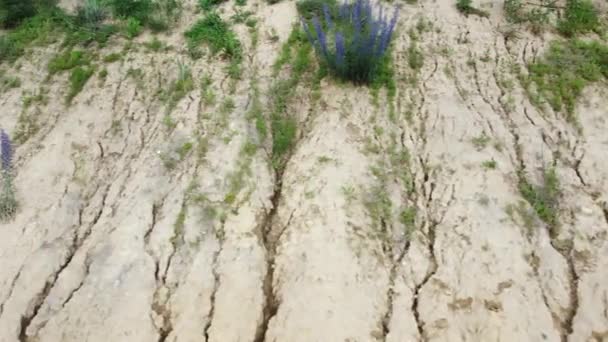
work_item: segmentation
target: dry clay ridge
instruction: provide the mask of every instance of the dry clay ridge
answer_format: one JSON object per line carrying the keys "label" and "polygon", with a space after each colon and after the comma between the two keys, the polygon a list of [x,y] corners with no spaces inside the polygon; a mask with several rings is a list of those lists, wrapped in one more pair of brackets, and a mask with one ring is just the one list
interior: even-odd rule
{"label": "dry clay ridge", "polygon": [[[600,83],[587,87],[576,108],[579,129],[551,110],[541,112],[531,104],[512,71],[540,57],[552,36],[535,36],[522,30],[516,38],[504,35],[502,1],[481,4],[491,17],[462,16],[448,0],[403,4],[393,50],[398,93],[390,100],[381,90],[376,101],[368,88],[322,80],[319,92],[302,82],[289,98],[289,112],[297,122],[297,139],[280,172],[275,172],[268,142],[252,149],[250,141],[260,141],[250,108],[269,106],[272,84],[285,75],[273,73],[272,66],[298,17],[293,0],[271,5],[261,1],[249,1],[246,7],[258,18],[258,43],[243,23],[233,26],[244,46],[243,72],[235,84],[225,73],[227,62],[217,55],[191,61],[186,53],[183,33],[200,17],[187,2],[177,27],[158,38],[173,49],[149,52],[140,45],[152,37],[147,33],[140,37],[122,60],[108,65],[105,82],[94,76],[68,107],[64,104],[68,75],[56,75],[49,83],[44,68],[59,46],[36,48],[9,70],[20,76],[22,85],[0,94],[1,124],[12,136],[25,116],[39,128],[15,152],[15,186],[20,206],[16,219],[0,224],[0,341],[253,341],[453,341],[608,341],[608,89]],[[560,183],[559,232],[552,232],[533,212],[518,190],[518,175],[524,173],[533,184],[540,184],[546,165],[553,165]],[[167,108],[157,95],[177,78],[179,59],[190,66],[196,87],[177,103],[167,124]],[[421,30],[418,46],[425,60],[414,82],[406,56],[411,40],[406,32],[422,19],[430,29]],[[38,92],[42,85],[48,90],[47,101],[23,107],[23,94]],[[121,52],[126,41],[115,37],[99,54]],[[211,75],[205,92],[199,87],[203,75]],[[223,5],[222,17],[229,18],[234,6]]]}

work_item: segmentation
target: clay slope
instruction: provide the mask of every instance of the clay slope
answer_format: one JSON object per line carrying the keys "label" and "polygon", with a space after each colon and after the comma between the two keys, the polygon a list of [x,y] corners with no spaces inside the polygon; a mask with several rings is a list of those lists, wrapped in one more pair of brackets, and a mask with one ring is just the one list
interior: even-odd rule
{"label": "clay slope", "polygon": [[[397,90],[394,99],[381,90],[376,99],[369,89],[323,79],[319,92],[301,82],[288,103],[298,128],[296,142],[284,159],[284,167],[274,167],[268,141],[261,138],[249,113],[257,103],[268,109],[273,84],[290,74],[289,68],[275,75],[272,66],[298,18],[294,2],[286,1],[273,5],[251,0],[247,6],[258,20],[259,43],[255,44],[243,23],[234,27],[246,50],[241,79],[232,85],[225,71],[227,61],[211,54],[193,62],[186,54],[183,33],[199,16],[186,8],[177,28],[158,38],[174,48],[152,53],[141,46],[150,36],[140,36],[122,60],[108,65],[106,81],[93,77],[69,107],[65,105],[66,75],[56,75],[49,81],[43,69],[59,47],[39,48],[8,70],[20,76],[23,85],[0,94],[2,127],[13,135],[24,115],[39,128],[16,149],[15,182],[20,208],[15,220],[0,224],[0,341],[460,341],[608,341],[608,121],[608,89],[601,82],[587,88],[577,106],[580,129],[567,122],[561,114],[533,106],[513,73],[515,64],[523,68],[546,50],[549,34],[539,37],[522,31],[515,39],[505,35],[501,1],[482,4],[491,17],[462,16],[450,0],[402,5],[398,34],[393,44]],[[559,227],[550,227],[536,216],[519,191],[520,175],[538,184],[547,166],[553,166],[560,182]],[[197,85],[170,110],[171,124],[166,121],[167,106],[157,95],[177,78],[178,60],[189,65]],[[425,61],[419,72],[411,68],[407,59],[414,29]],[[44,84],[49,100],[23,108],[23,94],[37,92]],[[204,74],[210,76],[215,102],[199,86]],[[126,42],[118,38],[99,54],[121,51]],[[230,17],[233,6],[226,5],[222,17]],[[248,147],[253,140],[260,146],[252,152]]]}

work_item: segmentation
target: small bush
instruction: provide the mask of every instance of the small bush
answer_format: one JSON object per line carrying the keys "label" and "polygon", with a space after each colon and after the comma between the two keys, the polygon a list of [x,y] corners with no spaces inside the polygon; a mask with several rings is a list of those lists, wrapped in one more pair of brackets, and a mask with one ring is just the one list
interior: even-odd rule
{"label": "small bush", "polygon": [[484,11],[472,6],[472,0],[457,0],[456,7],[460,12],[466,15],[477,15],[483,17],[487,17],[490,15],[485,11]]}
{"label": "small bush", "polygon": [[98,0],[85,0],[84,5],[77,8],[77,16],[76,14],[77,21],[80,25],[91,28],[96,29],[100,28],[101,24],[105,19],[107,14],[105,10]]}
{"label": "small bush", "polygon": [[195,49],[203,42],[208,44],[213,53],[222,52],[228,57],[240,59],[242,54],[241,45],[236,35],[217,13],[209,13],[202,19],[195,23],[191,29],[185,33],[190,49]]}
{"label": "small bush", "polygon": [[2,186],[0,196],[0,221],[7,221],[13,218],[16,213],[18,205],[15,195],[13,185],[13,172],[12,168],[13,148],[9,137],[4,130],[0,130],[1,167],[0,169],[2,181]]}
{"label": "small bush", "polygon": [[0,27],[5,28],[11,28],[16,26],[26,19],[35,15],[36,13],[36,8],[33,0],[0,0]]}
{"label": "small bush", "polygon": [[24,21],[12,31],[8,32],[0,37],[0,62],[5,61],[13,62],[18,58],[25,53],[25,49],[32,44],[50,42],[55,38],[54,34],[60,27],[56,13],[46,13],[46,12],[24,20]]}
{"label": "small bush", "polygon": [[138,19],[131,17],[127,19],[127,21],[125,25],[125,32],[128,38],[130,39],[134,38],[139,35],[142,31],[142,25],[141,23]]}
{"label": "small bush", "polygon": [[75,96],[81,92],[87,82],[94,72],[94,67],[82,67],[78,66],[72,70],[69,80],[70,84],[70,88],[67,96],[66,101],[69,105]]}
{"label": "small bush", "polygon": [[181,9],[181,3],[176,0],[158,0],[153,3],[153,10],[146,24],[152,31],[157,32],[164,31],[168,29],[171,23],[176,21]]}
{"label": "small bush", "polygon": [[587,84],[608,77],[608,46],[598,41],[587,42],[580,40],[572,40],[564,42],[554,42],[541,60],[529,65],[529,75],[523,81],[532,99],[545,99],[555,111],[565,111],[568,121],[573,122],[577,121],[574,114],[575,105],[578,98]]}
{"label": "small bush", "polygon": [[194,81],[189,67],[179,61],[178,66],[178,74],[177,79],[173,82],[168,90],[161,95],[162,99],[167,102],[167,109],[170,113],[180,100],[187,95],[190,91],[194,90]]}
{"label": "small bush", "polygon": [[552,13],[556,12],[557,8],[553,4],[553,0],[541,0],[541,6],[528,7],[524,5],[521,0],[505,0],[504,7],[505,15],[508,22],[516,24],[522,24],[527,23],[532,31],[534,33],[539,34],[550,24],[550,17]]}
{"label": "small bush", "polygon": [[559,183],[555,169],[550,168],[543,171],[543,180],[541,185],[535,185],[528,182],[524,176],[525,175],[520,174],[520,179],[519,188],[521,193],[524,198],[530,204],[541,220],[548,224],[550,228],[554,229],[558,222],[558,211],[559,209],[558,202],[560,194]]}
{"label": "small bush", "polygon": [[110,7],[115,17],[122,18],[134,18],[138,20],[143,23],[147,23],[151,15],[153,8],[153,2],[150,0],[106,0],[106,4]]}
{"label": "small bush", "polygon": [[324,8],[327,7],[329,12],[335,18],[338,10],[338,4],[337,0],[301,0],[297,2],[296,1],[296,5],[298,12],[304,19],[309,20],[313,19],[315,17],[320,17],[324,16]]}
{"label": "small bush", "polygon": [[199,0],[198,5],[199,3],[199,6],[202,10],[207,11],[211,10],[214,6],[218,5],[221,3],[227,1],[225,0]]}
{"label": "small bush", "polygon": [[122,54],[118,53],[112,53],[103,57],[103,62],[108,63],[113,63],[118,61],[122,59]]}
{"label": "small bush", "polygon": [[84,51],[74,50],[66,51],[50,60],[48,66],[48,70],[51,75],[63,71],[70,70],[78,66],[86,65],[90,62],[90,58]]}
{"label": "small bush", "polygon": [[325,28],[315,14],[312,20],[312,29],[307,23],[306,19],[302,18],[302,23],[308,39],[325,65],[338,77],[358,83],[371,83],[376,77],[381,69],[387,53],[398,16],[397,8],[391,20],[381,15],[374,15],[371,3],[367,0],[357,0],[354,4],[345,3],[341,5],[335,18],[326,4],[323,9]]}
{"label": "small bush", "polygon": [[584,33],[594,31],[598,29],[600,24],[597,10],[591,1],[587,0],[567,0],[566,7],[564,13],[564,18],[558,22],[558,28],[559,32],[568,37],[572,36],[578,33]]}

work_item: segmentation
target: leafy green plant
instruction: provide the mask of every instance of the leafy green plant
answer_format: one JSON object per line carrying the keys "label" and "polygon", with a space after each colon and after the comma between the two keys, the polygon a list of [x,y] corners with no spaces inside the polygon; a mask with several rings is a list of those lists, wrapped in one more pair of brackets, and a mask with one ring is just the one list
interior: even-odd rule
{"label": "leafy green plant", "polygon": [[83,67],[78,66],[72,70],[69,80],[70,84],[70,88],[66,98],[66,101],[68,104],[72,102],[73,98],[79,93],[80,93],[89,79],[93,74],[95,70],[94,68],[89,66]]}
{"label": "leafy green plant", "polygon": [[177,18],[181,10],[181,3],[176,0],[157,0],[153,2],[153,10],[151,14],[146,23],[149,28],[153,31],[158,32],[167,30],[172,22],[176,21]]}
{"label": "leafy green plant", "polygon": [[122,59],[122,54],[118,53],[111,53],[103,57],[103,62],[108,63],[113,63],[118,61]]}
{"label": "leafy green plant", "polygon": [[106,0],[106,4],[112,11],[115,17],[122,18],[133,18],[138,20],[142,23],[146,23],[150,17],[152,13],[153,9],[153,4],[152,0]]}
{"label": "leafy green plant", "polygon": [[533,103],[537,105],[542,105],[545,99],[556,112],[565,112],[567,121],[576,122],[575,112],[574,114],[576,102],[583,90],[588,84],[608,77],[608,46],[600,41],[585,41],[575,40],[553,42],[543,57],[529,66],[529,73],[527,77],[522,76],[521,79]]}
{"label": "leafy green plant", "polygon": [[100,2],[100,0],[85,0],[84,5],[78,7],[76,16],[79,23],[90,28],[96,29],[100,28],[102,23],[106,18],[107,14],[105,9]]}
{"label": "leafy green plant", "polygon": [[0,0],[0,27],[5,28],[9,28],[14,27],[21,23],[24,19],[34,16],[36,13],[36,8],[33,0]]}
{"label": "leafy green plant", "polygon": [[484,11],[472,6],[472,0],[457,0],[456,5],[456,7],[459,11],[465,15],[475,15],[483,17],[487,17],[489,16],[488,12]]}
{"label": "leafy green plant", "polygon": [[497,162],[493,159],[491,160],[489,160],[482,162],[482,166],[486,169],[496,169],[497,165]]}
{"label": "leafy green plant", "polygon": [[534,34],[540,34],[550,23],[550,16],[557,11],[557,7],[554,4],[556,0],[541,0],[539,6],[531,6],[523,3],[522,0],[505,0],[504,7],[505,14],[507,21],[516,24],[520,24],[527,23]]}
{"label": "leafy green plant", "polygon": [[424,56],[420,50],[416,45],[414,41],[412,41],[408,49],[408,63],[411,68],[415,70],[419,70],[423,67],[424,63]]}
{"label": "leafy green plant", "polygon": [[320,18],[324,16],[324,7],[328,7],[328,11],[334,18],[338,12],[338,0],[300,0],[295,3],[300,16],[307,20],[311,20],[312,18],[316,17]]}
{"label": "leafy green plant", "polygon": [[181,99],[194,89],[194,83],[190,69],[186,64],[179,62],[178,65],[178,74],[177,78],[171,85],[167,92],[163,95],[163,99],[168,102],[167,108],[169,112],[174,108]]}
{"label": "leafy green plant", "polygon": [[86,65],[90,63],[90,57],[84,51],[78,50],[68,50],[52,58],[49,62],[48,66],[48,70],[51,75],[63,71],[70,70],[78,66]]}
{"label": "leafy green plant", "polygon": [[405,226],[405,234],[407,239],[410,239],[412,235],[416,229],[416,221],[417,211],[416,207],[406,207],[401,213],[399,218],[401,223]]}
{"label": "leafy green plant", "polygon": [[137,36],[141,33],[143,29],[141,21],[138,19],[133,17],[129,17],[126,22],[125,26],[125,30],[127,37],[131,39],[136,37]]}
{"label": "leafy green plant", "polygon": [[202,19],[195,23],[193,27],[185,33],[190,49],[196,49],[202,43],[207,43],[213,53],[221,52],[231,58],[235,58],[240,59],[242,54],[242,49],[241,44],[236,35],[217,13],[213,12],[208,14]]}
{"label": "leafy green plant", "polygon": [[58,17],[53,13],[43,13],[24,20],[20,25],[13,30],[0,36],[0,62],[5,61],[13,62],[18,58],[25,53],[26,48],[31,45],[39,43],[49,43],[56,40],[55,34],[58,30]]}
{"label": "leafy green plant", "polygon": [[225,0],[199,0],[198,2],[199,6],[202,10],[207,11],[211,10],[214,6],[218,5],[221,3],[227,1]]}
{"label": "leafy green plant", "polygon": [[578,33],[584,33],[598,30],[600,23],[597,9],[590,0],[567,0],[563,19],[559,20],[557,25],[559,32],[566,36],[570,37]]}
{"label": "leafy green plant", "polygon": [[554,168],[549,168],[544,170],[542,184],[538,185],[534,185],[527,180],[524,175],[520,173],[520,177],[519,188],[520,192],[526,201],[530,204],[541,220],[548,224],[550,228],[554,228],[558,222],[559,198],[560,194],[559,181],[556,172]]}
{"label": "leafy green plant", "polygon": [[147,49],[151,51],[158,52],[164,49],[168,48],[165,44],[156,37],[154,37],[151,41],[143,43],[146,48]]}

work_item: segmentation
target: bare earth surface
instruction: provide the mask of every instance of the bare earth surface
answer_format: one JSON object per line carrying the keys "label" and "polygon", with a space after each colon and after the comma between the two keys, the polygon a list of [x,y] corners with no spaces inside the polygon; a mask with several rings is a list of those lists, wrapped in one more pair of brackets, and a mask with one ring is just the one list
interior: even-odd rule
{"label": "bare earth surface", "polygon": [[[56,47],[41,48],[20,60],[22,87],[0,94],[1,124],[11,135],[21,115],[27,115],[40,129],[16,149],[16,186],[20,208],[15,220],[0,224],[0,341],[255,341],[392,341],[608,341],[608,88],[600,83],[587,88],[577,107],[581,130],[551,111],[541,112],[531,104],[511,70],[540,57],[551,37],[521,33],[511,40],[503,34],[502,1],[478,5],[491,13],[490,18],[459,15],[452,1],[440,0],[402,6],[398,35],[393,46],[398,92],[390,104],[381,91],[377,105],[367,88],[323,80],[320,98],[313,101],[311,89],[297,89],[289,109],[298,120],[298,140],[282,173],[274,173],[267,146],[246,157],[241,148],[257,131],[247,115],[255,95],[251,81],[255,73],[263,109],[272,80],[272,65],[298,17],[293,1],[272,5],[252,0],[247,5],[259,20],[259,43],[253,48],[245,25],[235,27],[246,49],[243,75],[232,96],[220,56],[189,61],[182,33],[199,17],[187,9],[172,33],[159,38],[174,49],[155,53],[136,47],[121,61],[109,65],[105,83],[93,77],[69,107],[65,105],[66,74],[47,79],[45,68]],[[553,235],[538,217],[528,222],[508,208],[527,206],[518,189],[518,171],[525,171],[531,181],[539,182],[545,165],[554,165],[561,184],[559,231]],[[177,77],[177,60],[188,61],[197,82],[203,74],[210,74],[217,102],[206,105],[200,88],[188,93],[171,113],[177,127],[168,132],[163,122],[165,107],[154,95]],[[405,56],[411,40],[406,32],[422,18],[429,23],[418,44],[426,59],[416,82],[407,82],[412,73]],[[195,146],[172,170],[163,166],[163,160],[188,140]],[[48,101],[22,109],[22,95],[38,91],[42,83],[49,87]],[[243,182],[233,201],[225,201],[236,176]],[[220,116],[222,100],[231,95],[235,109]],[[416,213],[413,225],[400,218],[405,207]],[[102,54],[121,50],[125,42],[117,38]],[[129,68],[144,71],[139,81],[127,76]],[[488,146],[475,145],[471,140],[486,135]],[[379,215],[372,210],[382,200],[384,213]],[[481,166],[487,160],[495,160],[495,170]],[[146,35],[135,40],[135,45],[151,38]],[[229,17],[233,8],[226,6],[224,16]]]}

